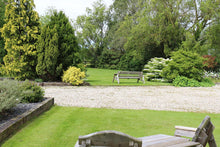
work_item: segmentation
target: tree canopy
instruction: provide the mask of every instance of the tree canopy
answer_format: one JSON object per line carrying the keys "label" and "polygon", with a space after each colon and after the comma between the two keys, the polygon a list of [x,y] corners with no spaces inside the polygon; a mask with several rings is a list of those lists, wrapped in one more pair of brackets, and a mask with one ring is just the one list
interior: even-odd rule
{"label": "tree canopy", "polygon": [[[112,5],[108,8],[104,6],[102,1],[100,0],[94,4],[92,9],[87,9],[87,14],[78,17],[75,25],[77,26],[77,34],[84,49],[91,50],[97,62],[99,62],[97,57],[102,55],[103,48],[115,51],[119,51],[124,55],[120,57],[120,63],[117,65],[124,65],[122,66],[114,66],[118,68],[125,67],[131,70],[133,66],[142,66],[153,57],[169,57],[173,51],[176,51],[180,49],[190,50],[199,53],[200,55],[211,54],[219,57],[218,31],[219,33],[219,16],[220,4],[218,0],[163,0],[165,1],[157,0],[114,0]],[[130,64],[130,67],[123,64]]]}

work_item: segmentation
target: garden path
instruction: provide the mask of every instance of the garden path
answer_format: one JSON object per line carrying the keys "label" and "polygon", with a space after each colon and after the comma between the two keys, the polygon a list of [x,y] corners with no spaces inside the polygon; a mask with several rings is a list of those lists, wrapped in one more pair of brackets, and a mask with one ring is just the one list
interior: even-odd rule
{"label": "garden path", "polygon": [[105,86],[88,86],[74,87],[70,86],[60,87],[44,87],[46,97],[55,97],[55,104],[62,106],[86,107],[95,108],[103,108],[126,109],[140,109],[161,110],[176,111],[197,112],[216,113],[220,113],[220,85],[217,85],[213,87],[184,87],[162,86]]}

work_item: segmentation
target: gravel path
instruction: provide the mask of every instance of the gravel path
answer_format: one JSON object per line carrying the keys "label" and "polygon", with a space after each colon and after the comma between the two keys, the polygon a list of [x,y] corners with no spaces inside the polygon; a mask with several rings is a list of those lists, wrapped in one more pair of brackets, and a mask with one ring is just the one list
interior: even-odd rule
{"label": "gravel path", "polygon": [[105,108],[128,109],[144,109],[159,110],[182,111],[199,112],[220,113],[220,85],[217,85],[213,87],[184,87],[162,86],[127,86],[95,87],[73,87],[69,86],[65,87],[45,87],[45,96],[55,98],[55,103],[60,106],[90,107],[93,108]]}

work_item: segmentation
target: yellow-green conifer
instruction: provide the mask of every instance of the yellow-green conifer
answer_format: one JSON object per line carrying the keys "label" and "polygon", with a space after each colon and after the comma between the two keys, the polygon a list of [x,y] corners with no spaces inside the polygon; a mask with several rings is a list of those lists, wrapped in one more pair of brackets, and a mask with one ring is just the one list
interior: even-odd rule
{"label": "yellow-green conifer", "polygon": [[2,69],[5,75],[16,77],[14,78],[18,79],[34,78],[35,74],[36,60],[37,59],[36,44],[39,34],[39,26],[40,26],[38,13],[34,10],[35,6],[33,0],[8,0],[8,3],[6,7],[5,16],[5,23],[2,29],[1,28],[2,36],[5,41],[5,50],[7,51],[7,55],[4,58],[4,65]]}

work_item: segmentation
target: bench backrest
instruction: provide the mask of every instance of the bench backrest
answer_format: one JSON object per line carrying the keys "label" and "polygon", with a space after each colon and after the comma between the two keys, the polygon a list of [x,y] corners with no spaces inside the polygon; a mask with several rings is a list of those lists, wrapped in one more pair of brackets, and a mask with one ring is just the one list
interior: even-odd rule
{"label": "bench backrest", "polygon": [[138,139],[123,133],[117,131],[113,131],[109,130],[107,131],[103,131],[97,132],[83,136],[79,136],[79,137],[78,141],[79,145],[87,147],[94,146],[103,146],[120,147],[141,147],[142,145],[142,141]]}
{"label": "bench backrest", "polygon": [[176,126],[175,136],[181,136],[188,137],[192,138],[192,141],[197,142],[198,142],[204,146],[208,143],[210,147],[215,147],[217,146],[213,135],[214,126],[210,120],[210,117],[208,116],[206,116],[198,128],[192,128],[186,127]]}
{"label": "bench backrest", "polygon": [[119,71],[118,74],[119,78],[121,76],[131,76],[142,77],[143,76],[143,72],[135,71]]}

